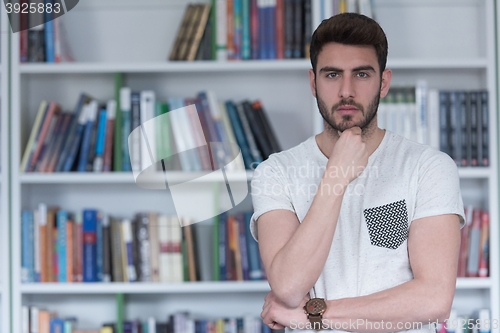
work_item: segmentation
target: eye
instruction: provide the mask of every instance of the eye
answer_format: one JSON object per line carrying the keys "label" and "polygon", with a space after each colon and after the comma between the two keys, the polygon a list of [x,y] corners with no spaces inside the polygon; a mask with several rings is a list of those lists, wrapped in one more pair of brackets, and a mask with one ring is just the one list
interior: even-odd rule
{"label": "eye", "polygon": [[338,74],[336,73],[330,73],[326,75],[326,76],[330,78],[334,78],[338,76]]}
{"label": "eye", "polygon": [[360,72],[356,75],[359,77],[364,78],[366,78],[370,76],[365,72]]}

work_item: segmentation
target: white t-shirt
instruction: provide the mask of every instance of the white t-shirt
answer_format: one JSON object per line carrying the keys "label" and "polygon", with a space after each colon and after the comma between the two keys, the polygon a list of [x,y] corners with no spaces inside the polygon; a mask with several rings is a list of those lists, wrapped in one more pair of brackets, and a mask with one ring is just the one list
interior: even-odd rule
{"label": "white t-shirt", "polygon": [[[408,254],[407,242],[409,227],[413,221],[420,218],[444,214],[457,214],[460,218],[460,225],[464,225],[464,212],[459,183],[458,170],[452,159],[446,154],[428,146],[414,142],[387,130],[379,146],[369,157],[367,166],[357,178],[349,184],[344,195],[338,222],[329,255],[324,268],[310,295],[328,300],[367,295],[396,286],[413,279]],[[285,151],[273,154],[255,169],[251,187],[254,210],[250,226],[254,239],[258,237],[256,220],[263,214],[271,210],[284,209],[294,212],[301,223],[308,211],[324,173],[328,160],[318,147],[314,135],[297,146]],[[428,325],[417,332],[429,332]]]}

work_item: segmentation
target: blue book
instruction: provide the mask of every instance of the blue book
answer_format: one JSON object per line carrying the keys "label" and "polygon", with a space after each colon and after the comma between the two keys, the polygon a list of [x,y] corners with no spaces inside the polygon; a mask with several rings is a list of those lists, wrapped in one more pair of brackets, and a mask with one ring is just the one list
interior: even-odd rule
{"label": "blue book", "polygon": [[82,93],[77,103],[74,114],[75,118],[71,126],[68,131],[67,138],[64,144],[64,147],[60,155],[56,166],[55,171],[59,172],[64,171],[70,171],[76,156],[84,126],[86,119],[84,104],[87,102],[88,98],[85,94]]}
{"label": "blue book", "polygon": [[97,213],[96,210],[91,209],[87,209],[83,211],[83,282],[97,282],[96,271],[96,254],[97,250],[96,247],[97,239],[96,232],[97,227],[96,224],[96,217]]}
{"label": "blue book", "polygon": [[122,127],[122,153],[123,157],[122,162],[122,171],[132,171],[131,167],[129,151],[128,142],[128,138],[131,132],[131,96],[131,92],[130,88],[121,88],[120,93],[120,103]]}
{"label": "blue book", "polygon": [[68,215],[66,211],[60,210],[57,213],[57,233],[58,255],[58,282],[67,282],[67,225]]}
{"label": "blue book", "polygon": [[[45,59],[47,63],[55,63],[54,35],[54,28],[53,15],[54,11],[45,11],[44,15],[45,27],[44,31],[45,33]],[[53,0],[45,0],[45,7],[49,4],[53,5]]]}
{"label": "blue book", "polygon": [[267,28],[267,44],[268,42],[267,51],[268,59],[276,59],[276,23],[275,19],[276,15],[276,0],[269,0],[270,3],[268,7],[266,7],[267,20],[268,24],[266,28]]}
{"label": "blue book", "polygon": [[21,280],[23,283],[27,283],[34,282],[34,223],[33,212],[28,210],[22,210],[22,231],[21,229],[22,236],[22,261]]}
{"label": "blue book", "polygon": [[96,240],[97,244],[96,245],[96,277],[98,282],[102,282],[103,280],[103,254],[104,256],[103,249],[103,228],[102,219],[103,217],[102,212],[97,212],[96,219]]}
{"label": "blue book", "polygon": [[97,107],[97,101],[92,101],[88,106],[88,116],[83,135],[83,139],[82,139],[79,158],[77,171],[82,172],[86,172],[87,161],[90,147],[90,144],[94,123],[96,119]]}
{"label": "blue book", "polygon": [[58,318],[51,318],[50,321],[50,333],[64,333],[64,326],[65,328],[64,322],[62,319]]}
{"label": "blue book", "polygon": [[249,266],[249,276],[251,280],[258,280],[262,279],[262,273],[260,265],[259,257],[260,255],[258,249],[258,245],[257,243],[251,234],[250,229],[250,220],[253,212],[245,212],[244,215],[246,238],[247,249]]}
{"label": "blue book", "polygon": [[249,148],[248,143],[241,124],[239,118],[237,111],[234,105],[231,101],[227,101],[226,106],[227,112],[238,144],[241,150],[243,159],[244,160],[245,168],[251,170],[251,165],[254,161]]}
{"label": "blue book", "polygon": [[102,109],[100,112],[99,119],[99,124],[97,137],[96,148],[96,156],[102,156],[104,152],[105,137],[107,121],[107,113],[106,109]]}
{"label": "blue book", "polygon": [[242,0],[233,0],[233,13],[234,33],[233,40],[235,53],[234,54],[234,59],[241,60],[242,37]]}
{"label": "blue book", "polygon": [[219,275],[220,281],[226,281],[226,230],[227,218],[227,214],[224,212],[219,215],[219,271]]}

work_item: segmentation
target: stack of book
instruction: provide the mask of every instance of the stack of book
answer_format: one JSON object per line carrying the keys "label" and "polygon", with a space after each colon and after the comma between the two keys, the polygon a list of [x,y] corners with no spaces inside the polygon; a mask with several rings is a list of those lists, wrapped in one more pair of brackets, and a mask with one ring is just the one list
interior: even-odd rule
{"label": "stack of book", "polygon": [[477,277],[484,278],[489,276],[489,213],[480,209],[470,206],[465,208],[466,222],[465,226],[461,229],[461,241],[457,277]]}
{"label": "stack of book", "polygon": [[[117,109],[115,100],[111,100],[106,103],[100,103],[86,94],[81,94],[73,113],[63,112],[56,102],[41,101],[23,156],[20,167],[20,172],[76,172],[141,171],[149,157],[147,147],[136,129],[149,120],[160,117],[153,127],[148,127],[148,143],[154,155],[163,160],[167,170],[199,171],[219,169],[212,163],[213,159],[200,148],[196,155],[188,159],[182,154],[177,154],[173,152],[184,152],[187,145],[193,147],[196,142],[199,148],[204,143],[218,142],[235,143],[240,147],[244,164],[233,164],[238,170],[252,169],[271,154],[281,150],[274,131],[260,101],[235,103],[231,101],[219,102],[212,91],[200,92],[195,98],[171,98],[166,102],[156,101],[155,91],[134,92],[129,88],[123,87],[120,91],[120,109]],[[184,108],[190,105],[194,105],[192,114],[180,113],[181,116],[162,116],[171,110]],[[225,160],[227,165],[234,157],[232,151],[222,149],[220,160]],[[114,122],[118,113],[120,114],[120,122]],[[197,125],[201,123],[201,132]]]}
{"label": "stack of book", "polygon": [[213,219],[213,224],[189,224],[189,219],[184,219],[182,229],[177,217],[158,214],[153,212],[139,213],[132,219],[124,219],[108,216],[94,209],[87,209],[82,212],[73,213],[41,204],[37,210],[23,210],[22,215],[22,282],[157,282],[262,280],[266,278],[256,242],[249,232],[249,225],[252,212],[238,213],[234,215],[223,214]]}
{"label": "stack of book", "polygon": [[377,119],[379,127],[396,133],[417,142],[429,145],[450,155],[458,166],[489,166],[488,91],[441,91],[434,89],[427,89],[426,82],[420,82],[414,87],[395,87],[390,89],[386,97],[380,100]]}
{"label": "stack of book", "polygon": [[[193,319],[189,312],[178,312],[173,314],[167,315],[168,321],[157,321],[155,317],[150,317],[146,320],[123,321],[122,324],[123,333],[132,333],[136,332],[149,333],[192,333],[196,332],[203,333],[281,333],[285,330],[273,330],[263,324],[261,319],[248,315],[241,317],[228,317],[215,319],[211,318],[205,318]],[[35,306],[22,306],[22,324],[24,328],[23,333],[53,332],[76,333],[113,333],[117,332],[117,323],[105,323],[101,325],[101,328],[92,330],[83,330],[77,329],[78,323],[76,318],[68,318],[62,319],[58,317],[57,313],[48,311]]]}
{"label": "stack of book", "polygon": [[273,59],[296,58],[309,58],[309,46],[312,33],[311,8],[311,0],[212,0],[210,4],[191,4],[187,7],[170,53],[169,60],[223,60]]}

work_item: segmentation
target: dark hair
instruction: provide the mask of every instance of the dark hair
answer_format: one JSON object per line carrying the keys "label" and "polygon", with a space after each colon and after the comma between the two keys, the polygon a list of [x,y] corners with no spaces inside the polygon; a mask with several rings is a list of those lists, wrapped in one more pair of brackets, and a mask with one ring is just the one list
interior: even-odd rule
{"label": "dark hair", "polygon": [[386,66],[388,51],[388,45],[386,35],[378,23],[374,20],[364,15],[353,13],[342,13],[324,20],[313,33],[310,45],[310,58],[313,70],[315,75],[318,56],[323,46],[330,42],[334,42],[347,45],[373,45],[375,49],[378,60],[381,76]]}

